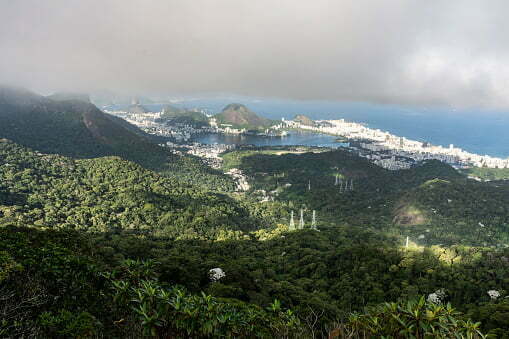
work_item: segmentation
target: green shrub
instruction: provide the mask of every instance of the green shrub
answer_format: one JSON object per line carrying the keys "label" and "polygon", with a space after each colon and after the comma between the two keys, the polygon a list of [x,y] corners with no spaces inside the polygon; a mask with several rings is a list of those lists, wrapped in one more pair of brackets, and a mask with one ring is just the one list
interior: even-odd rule
{"label": "green shrub", "polygon": [[49,337],[54,338],[88,338],[93,336],[97,332],[97,328],[99,325],[96,319],[88,312],[73,313],[66,310],[61,310],[57,313],[45,312],[40,315],[38,319],[44,334]]}
{"label": "green shrub", "polygon": [[[298,318],[289,310],[283,310],[277,299],[269,308],[264,309],[258,306],[237,301],[227,301],[218,299],[204,293],[196,295],[188,293],[184,288],[163,286],[155,279],[145,279],[153,275],[148,268],[152,265],[146,262],[138,261],[126,261],[120,274],[114,273],[110,276],[114,292],[114,298],[119,311],[120,322],[125,323],[130,321],[137,324],[124,324],[130,328],[141,328],[143,335],[161,338],[172,337],[186,337],[201,338],[220,337],[224,338],[243,337],[258,337],[262,338],[287,337],[295,333],[300,327]],[[116,279],[118,275],[122,280]],[[125,270],[126,265],[130,268]]]}
{"label": "green shrub", "polygon": [[498,338],[509,339],[509,299],[504,299],[500,301],[489,302],[474,309],[469,315],[477,321],[482,322],[484,330],[490,335],[496,336]]}
{"label": "green shrub", "polygon": [[479,331],[480,323],[473,323],[472,321],[463,319],[461,313],[452,308],[450,304],[442,305],[428,302],[423,298],[406,302],[394,303],[386,303],[366,309],[365,313],[352,313],[347,322],[334,330],[331,337],[340,338],[408,338],[482,338],[486,337]]}

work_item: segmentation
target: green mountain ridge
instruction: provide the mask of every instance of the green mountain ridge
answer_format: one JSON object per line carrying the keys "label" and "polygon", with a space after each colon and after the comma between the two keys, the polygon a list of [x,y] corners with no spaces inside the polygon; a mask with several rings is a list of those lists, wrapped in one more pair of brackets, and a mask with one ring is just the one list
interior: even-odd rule
{"label": "green mountain ridge", "polygon": [[44,153],[54,153],[81,158],[89,158],[110,155],[116,155],[151,166],[157,166],[167,161],[166,151],[150,141],[135,127],[125,122],[120,122],[116,119],[102,112],[92,104],[79,100],[69,100],[59,101],[37,95],[26,90],[0,87],[0,138],[5,138],[34,149]]}

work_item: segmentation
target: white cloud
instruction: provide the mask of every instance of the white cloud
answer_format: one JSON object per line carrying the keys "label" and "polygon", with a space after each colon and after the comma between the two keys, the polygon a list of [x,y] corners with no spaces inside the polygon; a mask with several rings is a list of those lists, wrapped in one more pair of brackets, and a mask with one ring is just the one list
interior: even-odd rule
{"label": "white cloud", "polygon": [[17,83],[39,90],[88,90],[100,88],[151,93],[192,92],[229,92],[260,96],[268,95],[301,99],[335,99],[412,104],[466,106],[508,107],[509,70],[507,64],[509,53],[509,22],[505,17],[509,3],[499,0],[488,1],[404,0],[380,1],[356,0],[316,0],[312,1],[278,0],[160,0],[86,0],[22,0],[0,2],[0,81]]}

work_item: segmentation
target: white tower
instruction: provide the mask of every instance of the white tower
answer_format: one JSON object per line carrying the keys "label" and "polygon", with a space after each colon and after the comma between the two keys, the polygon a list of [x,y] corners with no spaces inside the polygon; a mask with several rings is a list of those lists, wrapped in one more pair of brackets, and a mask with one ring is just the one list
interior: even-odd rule
{"label": "white tower", "polygon": [[303,229],[304,227],[303,211],[303,209],[300,209],[300,214],[299,229]]}
{"label": "white tower", "polygon": [[316,212],[317,211],[313,210],[312,217],[312,221],[311,228],[315,230],[316,230]]}
{"label": "white tower", "polygon": [[289,227],[290,230],[295,230],[294,215],[293,209],[291,212]]}

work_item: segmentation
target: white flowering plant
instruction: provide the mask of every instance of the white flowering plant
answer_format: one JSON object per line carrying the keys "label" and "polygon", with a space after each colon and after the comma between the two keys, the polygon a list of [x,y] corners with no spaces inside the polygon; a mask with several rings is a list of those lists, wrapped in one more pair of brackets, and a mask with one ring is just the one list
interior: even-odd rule
{"label": "white flowering plant", "polygon": [[437,290],[433,293],[429,294],[427,298],[427,301],[435,304],[439,304],[443,303],[446,297],[446,293],[444,288]]}
{"label": "white flowering plant", "polygon": [[499,291],[495,290],[491,290],[487,291],[487,293],[491,299],[492,300],[497,300],[501,295],[501,293]]}
{"label": "white flowering plant", "polygon": [[220,268],[214,268],[209,270],[209,277],[212,282],[214,282],[218,281],[226,276],[225,272]]}

